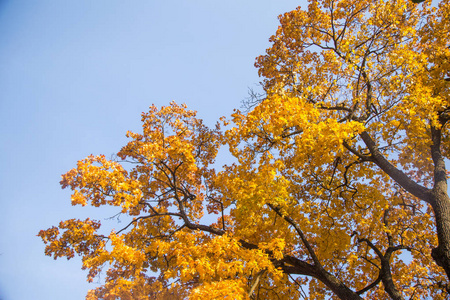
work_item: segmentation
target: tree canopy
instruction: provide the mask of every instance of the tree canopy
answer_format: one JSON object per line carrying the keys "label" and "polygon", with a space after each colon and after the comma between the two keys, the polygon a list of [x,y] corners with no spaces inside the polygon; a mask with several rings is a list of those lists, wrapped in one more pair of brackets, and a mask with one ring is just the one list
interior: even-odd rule
{"label": "tree canopy", "polygon": [[[223,299],[326,299],[447,299],[450,289],[450,199],[448,194],[446,162],[450,157],[450,139],[447,123],[450,119],[449,73],[450,67],[450,2],[443,0],[435,8],[427,1],[419,5],[409,1],[310,0],[307,10],[298,8],[279,17],[280,25],[265,54],[257,58],[256,65],[263,80],[264,95],[249,102],[246,112],[236,110],[230,119],[222,118],[215,128],[209,128],[185,106],[173,103],[159,109],[153,105],[142,117],[142,133],[127,132],[129,141],[111,161],[101,155],[86,157],[62,177],[62,187],[72,189],[72,205],[115,206],[129,223],[115,231],[104,231],[99,221],[70,219],[39,233],[46,246],[45,253],[56,258],[80,255],[90,281],[106,269],[104,285],[88,293],[87,299]],[[235,162],[218,168],[214,163],[221,145],[235,157]]]}

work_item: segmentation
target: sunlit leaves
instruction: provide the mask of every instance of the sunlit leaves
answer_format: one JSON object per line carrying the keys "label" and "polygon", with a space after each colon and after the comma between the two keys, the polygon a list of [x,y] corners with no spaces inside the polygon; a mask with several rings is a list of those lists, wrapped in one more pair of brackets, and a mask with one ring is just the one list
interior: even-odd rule
{"label": "sunlit leaves", "polygon": [[[450,35],[449,1],[441,1],[437,10],[426,3],[417,5],[409,1],[386,1],[370,2],[350,0],[332,1],[311,0],[306,11],[300,8],[280,16],[280,27],[271,39],[272,45],[255,63],[263,80],[265,97],[246,113],[236,110],[230,119],[220,119],[225,129],[207,127],[186,106],[173,103],[159,109],[153,106],[142,117],[142,133],[127,132],[129,142],[112,159],[92,155],[78,162],[76,167],[62,176],[61,187],[72,189],[72,205],[114,206],[126,222],[118,229],[101,233],[100,222],[69,220],[39,233],[46,246],[46,255],[71,258],[76,254],[81,255],[90,281],[106,271],[105,284],[88,294],[88,299],[225,299],[284,299],[342,297],[387,299],[395,292],[412,299],[446,299],[446,276],[431,256],[431,249],[438,244],[433,210],[428,199],[420,199],[399,177],[426,191],[435,184],[435,164],[430,154],[433,145],[432,132],[440,132],[442,139],[442,154],[449,159],[449,136],[443,120],[448,117],[450,53],[447,45]],[[214,170],[214,162],[220,146],[226,146],[236,161]]]}

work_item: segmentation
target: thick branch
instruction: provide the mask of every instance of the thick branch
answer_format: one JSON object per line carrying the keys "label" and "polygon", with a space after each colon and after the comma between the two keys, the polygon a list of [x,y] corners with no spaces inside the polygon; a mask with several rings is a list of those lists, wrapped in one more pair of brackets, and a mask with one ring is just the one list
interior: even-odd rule
{"label": "thick branch", "polygon": [[[450,278],[450,199],[447,192],[447,185],[445,161],[441,153],[441,130],[431,125],[431,136],[432,138],[431,153],[434,164],[434,184],[432,192],[434,201],[433,201],[432,205],[435,215],[437,233],[439,242],[438,247],[434,248],[431,254],[436,263],[440,266],[444,268],[448,278]],[[440,120],[441,124],[445,124],[445,120]]]}
{"label": "thick branch", "polygon": [[368,133],[365,131],[360,134],[360,135],[370,152],[373,160],[381,169],[401,186],[407,191],[413,195],[428,203],[433,204],[433,199],[430,190],[420,185],[414,181],[410,179],[407,175],[390,163],[383,155],[379,150],[375,143]]}
{"label": "thick branch", "polygon": [[397,250],[403,249],[403,247],[389,247],[384,255],[382,253],[371,241],[365,238],[361,238],[363,239],[358,239],[358,242],[364,242],[376,253],[380,260],[381,264],[381,268],[379,272],[379,277],[383,283],[385,290],[392,299],[397,300],[402,300],[404,299],[401,294],[396,287],[393,281],[391,270],[390,261],[392,253]]}
{"label": "thick branch", "polygon": [[[314,257],[317,262],[318,263],[313,265],[289,255],[285,255],[282,260],[274,260],[273,263],[281,268],[287,274],[296,274],[300,275],[311,276],[321,281],[341,299],[350,300],[360,300],[362,299],[358,294],[351,290],[336,277],[323,269],[309,244],[310,249]],[[191,223],[185,215],[183,218],[186,227],[192,230],[201,230],[212,234],[219,235],[224,235],[226,231],[205,225]],[[244,249],[254,250],[259,248],[258,246],[241,239],[239,242]],[[269,256],[271,256],[271,251],[266,251]],[[303,236],[306,242],[306,238]]]}
{"label": "thick branch", "polygon": [[441,144],[441,129],[437,129],[437,128],[431,125],[431,136],[432,138],[431,153],[434,165],[434,185],[433,189],[445,192],[447,191],[447,187],[446,170],[445,162],[442,156],[440,148]]}
{"label": "thick branch", "polygon": [[313,249],[306,238],[299,226],[289,217],[281,213],[279,208],[272,206],[274,205],[268,204],[269,207],[285,220],[292,226],[293,226],[296,231],[300,237],[303,243],[311,257],[314,263],[314,265],[322,269],[322,266]]}
{"label": "thick branch", "polygon": [[340,299],[347,300],[363,300],[358,294],[351,290],[343,283],[337,278],[322,268],[320,269],[316,266],[307,263],[294,257],[286,255],[281,262],[285,263],[282,266],[283,271],[288,274],[294,274],[310,276],[315,278],[319,280],[334,292]]}
{"label": "thick branch", "polygon": [[313,261],[314,265],[309,264],[296,258],[289,256],[285,256],[282,261],[294,266],[295,268],[286,265],[282,266],[283,270],[289,274],[298,274],[311,276],[319,280],[327,286],[341,299],[362,299],[359,295],[351,290],[335,276],[325,270],[321,264],[312,247],[307,240],[306,237],[298,225],[288,216],[282,214],[280,209],[270,204],[267,205],[291,225],[296,230]]}

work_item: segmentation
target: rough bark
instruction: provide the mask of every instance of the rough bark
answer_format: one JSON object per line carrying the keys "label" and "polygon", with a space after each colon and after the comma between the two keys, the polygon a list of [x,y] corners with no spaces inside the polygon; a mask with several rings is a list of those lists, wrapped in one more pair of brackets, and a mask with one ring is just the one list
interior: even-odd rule
{"label": "rough bark", "polygon": [[381,260],[381,275],[382,273],[381,279],[383,283],[385,290],[388,294],[393,300],[404,300],[404,299],[401,294],[395,286],[393,281],[392,276],[390,265],[390,258],[391,254],[384,256]]}
{"label": "rough bark", "polygon": [[412,180],[404,173],[389,162],[381,153],[373,140],[367,132],[363,132],[360,136],[370,151],[372,160],[388,175],[400,185],[408,192],[431,205],[434,211],[438,242],[438,247],[432,249],[432,257],[438,265],[442,267],[445,271],[448,279],[450,280],[450,198],[447,192],[447,185],[445,161],[441,153],[441,129],[431,126],[431,136],[432,140],[431,153],[434,165],[434,184],[432,189],[428,189],[418,184]]}
{"label": "rough bark", "polygon": [[362,139],[370,151],[372,160],[375,164],[400,185],[407,191],[418,198],[431,204],[432,199],[431,190],[428,189],[420,185],[411,179],[403,172],[390,163],[379,150],[376,144],[370,136],[365,130],[360,135]]}
{"label": "rough bark", "polygon": [[404,299],[400,292],[395,285],[392,276],[391,268],[390,263],[393,252],[402,248],[398,247],[392,247],[391,244],[384,255],[369,239],[364,238],[362,239],[358,239],[359,242],[365,242],[377,255],[381,263],[381,267],[379,273],[379,281],[382,281],[385,290],[392,300],[398,300],[405,300]]}
{"label": "rough bark", "polygon": [[323,278],[321,280],[324,284],[328,286],[340,299],[357,300],[362,300],[363,298],[359,296],[356,292],[354,292],[351,290],[335,277],[330,274],[323,274]]}
{"label": "rough bark", "polygon": [[283,268],[284,271],[290,274],[298,274],[311,276],[321,281],[341,299],[347,299],[351,300],[356,299],[362,299],[358,294],[350,289],[337,278],[333,275],[325,270],[312,247],[301,229],[289,216],[282,214],[278,208],[268,203],[269,207],[292,226],[293,226],[302,241],[302,242],[313,261],[313,264],[309,264],[293,257],[287,256],[283,260],[296,267],[289,271],[289,268]]}
{"label": "rough bark", "polygon": [[355,292],[350,289],[336,277],[328,272],[324,269],[315,265],[309,264],[294,257],[290,256],[286,256],[282,259],[283,263],[288,263],[288,265],[284,265],[282,268],[285,273],[292,274],[305,275],[313,277],[317,279],[327,286],[333,293],[341,299],[346,300],[360,300],[364,299]]}
{"label": "rough bark", "polygon": [[439,190],[434,193],[435,198],[434,199],[435,204],[432,206],[435,216],[436,225],[438,240],[438,247],[432,249],[432,256],[436,263],[444,269],[446,273],[448,278],[450,279],[450,199],[448,195]]}
{"label": "rough bark", "polygon": [[449,279],[450,279],[450,198],[447,192],[448,187],[447,183],[445,162],[441,152],[441,130],[431,125],[432,144],[431,149],[431,153],[434,165],[434,185],[432,191],[432,206],[435,216],[438,239],[438,246],[432,250],[432,257],[439,266],[443,267]]}

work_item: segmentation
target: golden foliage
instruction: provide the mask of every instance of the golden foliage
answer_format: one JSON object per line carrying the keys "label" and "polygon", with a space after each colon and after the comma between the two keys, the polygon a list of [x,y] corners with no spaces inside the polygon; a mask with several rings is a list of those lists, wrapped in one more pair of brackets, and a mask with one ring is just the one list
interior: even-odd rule
{"label": "golden foliage", "polygon": [[[153,106],[142,117],[143,133],[127,132],[130,142],[119,151],[117,160],[108,160],[103,156],[89,156],[62,177],[62,188],[72,188],[72,205],[118,206],[121,214],[130,218],[128,225],[116,232],[101,233],[100,221],[69,220],[39,233],[46,246],[46,254],[57,258],[81,255],[90,281],[107,267],[105,285],[88,294],[87,299],[296,299],[300,298],[383,299],[446,299],[448,275],[432,258],[430,249],[445,246],[436,215],[437,196],[431,196],[438,188],[438,162],[449,158],[449,138],[446,123],[449,119],[449,82],[445,80],[450,71],[450,6],[449,1],[441,1],[436,9],[427,3],[417,5],[409,1],[310,0],[307,11],[300,8],[280,16],[280,27],[271,39],[272,45],[256,62],[267,96],[246,113],[235,111],[231,123],[223,119],[224,132],[219,124],[213,129],[206,127],[193,111],[174,103],[160,109]],[[219,148],[225,144],[236,159],[235,163],[215,171],[213,164]],[[437,138],[443,143],[437,148]]]}

